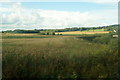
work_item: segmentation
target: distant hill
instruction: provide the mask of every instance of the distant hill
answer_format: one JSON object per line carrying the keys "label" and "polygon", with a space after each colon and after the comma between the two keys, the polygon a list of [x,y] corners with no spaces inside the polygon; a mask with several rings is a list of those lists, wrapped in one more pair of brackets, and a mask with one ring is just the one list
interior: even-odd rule
{"label": "distant hill", "polygon": [[109,25],[109,26],[95,27],[75,27],[71,28],[59,29],[40,29],[28,30],[24,30],[18,29],[11,31],[13,30],[1,31],[4,33],[42,33],[55,32],[63,32],[76,31],[109,31],[114,32],[115,30],[117,34],[118,32],[118,26],[120,25]]}

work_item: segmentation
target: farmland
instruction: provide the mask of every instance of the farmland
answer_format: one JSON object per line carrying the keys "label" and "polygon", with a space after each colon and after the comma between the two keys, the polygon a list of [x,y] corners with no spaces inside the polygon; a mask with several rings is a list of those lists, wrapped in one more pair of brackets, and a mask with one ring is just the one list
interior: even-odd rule
{"label": "farmland", "polygon": [[119,45],[120,47],[120,36],[119,38],[120,32],[119,28],[120,26],[120,19],[119,15],[120,11],[120,4],[117,4],[119,0],[72,0],[59,0],[42,0],[0,0],[0,40],[0,79],[5,80],[120,80],[120,55],[119,57],[120,50]]}
{"label": "farmland", "polygon": [[110,32],[108,31],[87,31],[89,32],[85,31],[81,32],[83,31],[72,31],[68,32],[60,32],[55,34],[61,34],[65,35],[69,34],[67,35],[74,34],[105,34]]}
{"label": "farmland", "polygon": [[119,78],[118,69],[118,59],[119,61],[118,55],[117,38],[113,38],[108,34],[103,34],[98,37],[96,37],[91,40],[89,40],[90,38],[85,39],[81,37],[87,36],[89,37],[93,37],[97,34],[89,35],[74,36],[54,35],[49,35],[29,34],[16,34],[14,33],[10,34],[3,33],[2,39],[3,43],[3,48],[2,52],[3,56],[3,79],[8,78],[8,79],[15,78],[17,79],[22,78],[31,78],[42,79],[40,78],[46,79],[50,78],[55,79],[59,79],[61,80],[69,78],[74,79],[91,79],[96,78],[94,79],[104,78],[109,80],[110,79],[115,79]]}

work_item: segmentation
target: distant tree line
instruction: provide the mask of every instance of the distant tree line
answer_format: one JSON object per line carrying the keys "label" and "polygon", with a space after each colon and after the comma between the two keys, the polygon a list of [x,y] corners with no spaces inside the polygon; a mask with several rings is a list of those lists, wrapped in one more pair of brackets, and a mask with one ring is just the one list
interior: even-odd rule
{"label": "distant tree line", "polygon": [[118,26],[120,25],[111,25],[109,26],[96,27],[80,27],[68,28],[55,30],[55,32],[60,32],[73,31],[83,31],[90,30],[103,29],[106,31],[118,30]]}
{"label": "distant tree line", "polygon": [[97,29],[103,29],[105,31],[111,31],[115,30],[118,31],[118,26],[120,25],[112,25],[108,26],[96,27],[75,27],[71,28],[59,29],[41,29],[27,30],[23,30],[19,29],[13,30],[1,31],[4,33],[39,33],[43,35],[50,35],[48,34],[52,35],[50,34],[55,35],[55,32],[61,32],[74,31],[84,31],[93,30],[93,31]]}

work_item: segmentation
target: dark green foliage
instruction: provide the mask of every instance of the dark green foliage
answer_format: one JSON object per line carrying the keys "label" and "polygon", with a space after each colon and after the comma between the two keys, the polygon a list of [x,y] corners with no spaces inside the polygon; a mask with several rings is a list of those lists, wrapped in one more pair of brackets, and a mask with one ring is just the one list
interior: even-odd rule
{"label": "dark green foliage", "polygon": [[14,30],[15,33],[39,33],[39,31],[37,30]]}
{"label": "dark green foliage", "polygon": [[46,35],[49,35],[49,32],[47,32]]}
{"label": "dark green foliage", "polygon": [[104,36],[94,38],[93,41],[94,42],[98,43],[107,44],[111,41],[109,40],[113,37],[110,35],[102,35]]}
{"label": "dark green foliage", "polygon": [[4,33],[40,33],[44,31],[45,32],[50,32],[48,33],[55,32],[62,32],[75,31],[88,31],[89,30],[94,31],[98,29],[102,30],[103,29],[105,31],[112,31],[116,30],[117,32],[115,33],[118,33],[118,26],[120,25],[111,25],[109,26],[94,27],[75,27],[71,28],[59,29],[41,29],[27,30],[22,30],[18,29],[11,31],[13,30],[1,31]]}
{"label": "dark green foliage", "polygon": [[53,35],[55,35],[54,31],[52,34]]}
{"label": "dark green foliage", "polygon": [[100,35],[89,35],[79,37],[82,38],[91,42],[100,44],[104,44],[109,45],[109,47],[113,50],[118,50],[118,38],[113,38],[112,36],[114,33],[110,34],[106,34]]}
{"label": "dark green foliage", "polygon": [[61,33],[60,35],[62,35]]}
{"label": "dark green foliage", "polygon": [[91,35],[83,34],[78,37],[76,38],[81,38],[85,40],[92,41],[96,38],[98,38],[102,36],[104,34],[93,34]]}
{"label": "dark green foliage", "polygon": [[39,33],[39,35],[47,35],[44,33]]}

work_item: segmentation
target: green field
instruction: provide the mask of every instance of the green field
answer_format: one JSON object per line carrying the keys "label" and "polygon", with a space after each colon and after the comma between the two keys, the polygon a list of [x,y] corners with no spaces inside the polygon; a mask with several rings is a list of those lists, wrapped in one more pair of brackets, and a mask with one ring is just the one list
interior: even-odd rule
{"label": "green field", "polygon": [[17,78],[15,79],[24,78],[32,78],[41,79],[41,78],[45,79],[50,78],[55,79],[59,79],[61,80],[69,78],[76,80],[77,79],[91,79],[95,78],[95,80],[97,80],[103,78],[109,80],[114,80],[118,79],[120,75],[118,73],[118,62],[119,60],[118,55],[117,38],[113,38],[108,35],[108,34],[101,35],[98,37],[94,35],[90,35],[72,36],[63,36],[59,35],[57,36],[49,35],[51,36],[44,35],[44,36],[36,34],[32,35],[26,35],[20,34],[16,35],[12,34],[3,34],[3,40],[2,38],[3,44],[2,42],[3,48],[3,52],[2,50],[3,58],[3,79],[8,78]]}

